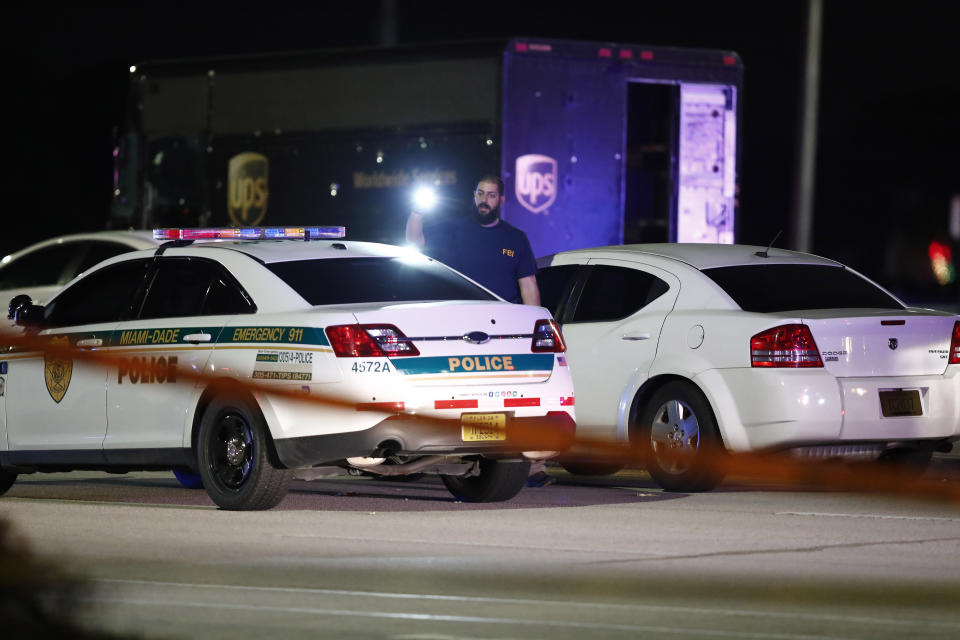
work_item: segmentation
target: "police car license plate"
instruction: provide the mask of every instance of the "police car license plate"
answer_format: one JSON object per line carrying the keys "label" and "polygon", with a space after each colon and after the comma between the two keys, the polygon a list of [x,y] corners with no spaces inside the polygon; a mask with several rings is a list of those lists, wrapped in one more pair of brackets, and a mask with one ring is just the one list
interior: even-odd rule
{"label": "police car license plate", "polygon": [[879,391],[880,404],[883,417],[920,416],[922,412],[919,390],[889,390],[887,391]]}
{"label": "police car license plate", "polygon": [[467,442],[500,441],[506,440],[506,413],[468,413],[461,416],[462,441]]}

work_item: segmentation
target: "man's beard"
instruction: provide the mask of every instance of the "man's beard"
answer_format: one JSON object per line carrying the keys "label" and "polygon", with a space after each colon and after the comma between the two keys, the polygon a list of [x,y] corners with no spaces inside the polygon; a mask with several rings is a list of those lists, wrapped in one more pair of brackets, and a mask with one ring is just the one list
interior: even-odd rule
{"label": "man's beard", "polygon": [[500,217],[500,207],[499,205],[490,210],[484,202],[479,205],[476,205],[474,212],[475,220],[481,225],[487,225],[498,221]]}

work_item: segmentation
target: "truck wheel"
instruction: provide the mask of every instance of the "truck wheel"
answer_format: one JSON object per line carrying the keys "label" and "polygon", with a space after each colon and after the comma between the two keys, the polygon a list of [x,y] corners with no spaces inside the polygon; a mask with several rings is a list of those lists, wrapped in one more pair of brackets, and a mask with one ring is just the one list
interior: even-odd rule
{"label": "truck wheel", "polygon": [[712,411],[704,395],[689,383],[671,381],[656,392],[642,413],[638,433],[648,472],[660,486],[669,491],[687,492],[704,491],[714,488],[724,477],[721,457],[725,453]]}
{"label": "truck wheel", "polygon": [[468,477],[442,475],[441,479],[449,491],[458,499],[465,502],[489,502],[506,501],[516,496],[526,483],[530,467],[530,461],[500,461],[480,458],[480,475]]}
{"label": "truck wheel", "polygon": [[280,503],[286,494],[293,475],[292,470],[280,468],[279,463],[272,462],[268,431],[260,410],[250,398],[236,394],[225,394],[215,397],[205,411],[201,423],[197,445],[198,465],[203,484],[212,500],[220,507],[227,510],[258,510],[269,509]]}
{"label": "truck wheel", "polygon": [[17,474],[6,470],[0,467],[0,495],[5,494],[12,486],[17,478]]}
{"label": "truck wheel", "polygon": [[184,488],[193,490],[198,489],[203,489],[204,487],[202,478],[200,474],[182,470],[174,469],[173,473],[180,485]]}

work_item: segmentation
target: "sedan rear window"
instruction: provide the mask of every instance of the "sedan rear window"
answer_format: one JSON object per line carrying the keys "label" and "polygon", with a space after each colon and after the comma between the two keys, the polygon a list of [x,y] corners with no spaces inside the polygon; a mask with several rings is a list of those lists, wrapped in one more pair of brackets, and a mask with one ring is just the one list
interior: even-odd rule
{"label": "sedan rear window", "polygon": [[768,265],[744,265],[706,269],[702,272],[712,279],[745,311],[762,313],[814,309],[851,308],[874,308],[903,310],[903,306],[883,290],[862,277],[844,268],[825,265],[809,265],[772,264]]}
{"label": "sedan rear window", "polygon": [[316,259],[273,263],[265,265],[312,305],[329,305],[374,302],[398,302],[456,300],[496,300],[496,297],[435,261],[372,257],[365,258]]}

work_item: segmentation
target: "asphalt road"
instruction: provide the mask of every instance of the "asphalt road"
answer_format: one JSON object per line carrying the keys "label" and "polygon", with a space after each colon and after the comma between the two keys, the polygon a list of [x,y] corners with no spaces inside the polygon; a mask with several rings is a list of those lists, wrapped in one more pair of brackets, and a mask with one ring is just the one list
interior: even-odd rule
{"label": "asphalt road", "polygon": [[[527,489],[508,503],[479,505],[455,502],[438,481],[389,482],[364,478],[329,478],[298,482],[281,506],[269,512],[239,513],[218,511],[202,491],[182,490],[167,473],[138,473],[121,476],[81,473],[22,476],[0,503],[0,512],[43,560],[86,578],[81,620],[87,627],[146,638],[387,638],[403,640],[494,638],[960,638],[960,504],[935,500],[731,482],[708,494],[665,494],[637,470],[603,478],[574,477],[555,470],[557,485]],[[958,459],[941,459],[933,472],[941,483],[960,483]]]}

